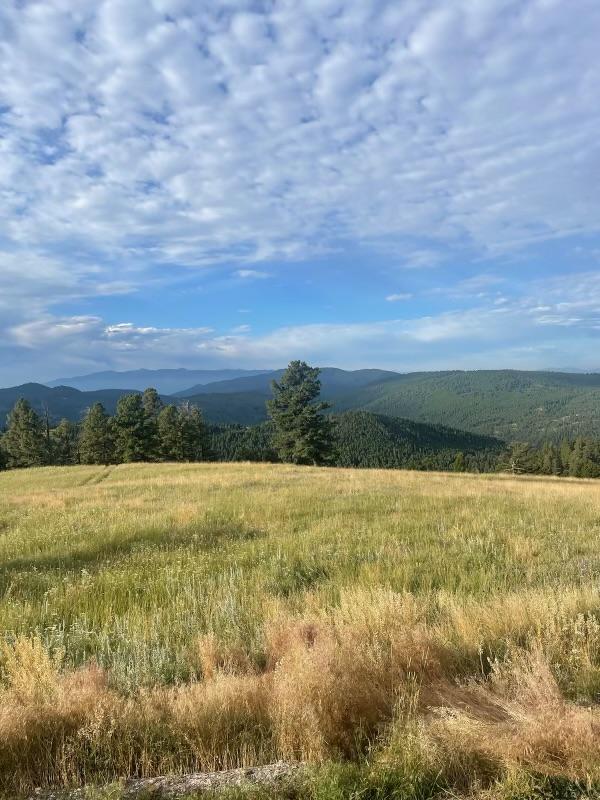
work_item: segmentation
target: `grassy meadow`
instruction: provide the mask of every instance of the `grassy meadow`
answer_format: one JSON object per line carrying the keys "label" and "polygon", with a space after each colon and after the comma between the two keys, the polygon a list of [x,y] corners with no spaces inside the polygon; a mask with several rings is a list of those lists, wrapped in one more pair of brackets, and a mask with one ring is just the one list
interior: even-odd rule
{"label": "grassy meadow", "polygon": [[427,798],[442,794],[517,797],[594,795],[600,781],[600,483],[581,480],[240,464],[146,465],[43,468],[0,472],[0,791],[11,797],[38,787],[111,783],[127,776],[219,769],[297,759],[316,766],[302,784],[284,790],[292,797]]}

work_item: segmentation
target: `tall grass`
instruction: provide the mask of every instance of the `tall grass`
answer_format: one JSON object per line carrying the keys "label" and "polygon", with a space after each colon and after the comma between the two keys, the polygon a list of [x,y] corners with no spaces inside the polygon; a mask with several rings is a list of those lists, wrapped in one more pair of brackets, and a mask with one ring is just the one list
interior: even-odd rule
{"label": "tall grass", "polygon": [[437,791],[485,791],[520,774],[594,784],[600,777],[600,595],[594,577],[599,567],[600,494],[594,482],[241,465],[142,466],[42,469],[0,474],[0,626],[4,643],[0,656],[0,789],[9,793],[41,786],[108,782],[125,776],[219,769],[286,759],[367,763],[378,775],[393,774],[407,796]]}

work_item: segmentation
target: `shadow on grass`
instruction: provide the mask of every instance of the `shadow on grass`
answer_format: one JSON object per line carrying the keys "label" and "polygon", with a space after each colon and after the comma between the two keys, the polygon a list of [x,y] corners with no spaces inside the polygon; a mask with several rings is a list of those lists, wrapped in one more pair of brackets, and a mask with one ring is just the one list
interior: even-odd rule
{"label": "shadow on grass", "polygon": [[[209,518],[201,522],[166,530],[162,527],[145,529],[128,536],[113,536],[109,539],[67,552],[16,558],[0,564],[0,597],[4,597],[17,578],[22,578],[25,572],[31,589],[36,593],[55,582],[56,574],[74,572],[85,570],[92,573],[136,553],[152,551],[165,552],[181,549],[196,549],[200,552],[207,552],[237,542],[249,541],[265,536],[264,531],[244,525],[238,521],[221,518]],[[26,586],[21,585],[18,593],[22,594]]]}

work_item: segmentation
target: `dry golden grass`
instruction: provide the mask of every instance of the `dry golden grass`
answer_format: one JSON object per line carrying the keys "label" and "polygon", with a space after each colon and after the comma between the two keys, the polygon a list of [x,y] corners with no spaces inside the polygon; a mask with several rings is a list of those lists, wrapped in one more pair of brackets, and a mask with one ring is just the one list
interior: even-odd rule
{"label": "dry golden grass", "polygon": [[432,775],[436,786],[474,793],[520,772],[586,782],[600,781],[600,595],[593,579],[599,565],[600,487],[592,482],[368,471],[304,469],[258,465],[140,466],[103,471],[100,483],[95,468],[31,470],[0,475],[0,620],[4,643],[0,655],[0,789],[10,793],[42,785],[77,785],[135,775],[229,768],[286,759],[314,761],[371,759],[371,763],[412,775],[412,786]]}

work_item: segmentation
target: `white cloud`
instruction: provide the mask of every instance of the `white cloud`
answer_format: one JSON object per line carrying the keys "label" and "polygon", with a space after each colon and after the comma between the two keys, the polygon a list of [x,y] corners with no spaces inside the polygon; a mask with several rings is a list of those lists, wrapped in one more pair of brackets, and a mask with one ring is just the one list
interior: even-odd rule
{"label": "white cloud", "polygon": [[394,302],[405,301],[409,300],[414,296],[410,293],[397,293],[386,296],[386,301],[390,302]]}
{"label": "white cloud", "polygon": [[15,326],[8,331],[15,343],[23,347],[34,349],[46,348],[49,343],[52,347],[61,345],[69,340],[79,342],[88,340],[101,334],[105,330],[101,318],[94,316],[76,316],[65,318],[53,318],[47,317]]}
{"label": "white cloud", "polygon": [[250,280],[253,279],[266,279],[271,277],[269,273],[262,271],[250,269],[240,269],[235,272],[236,276],[242,279]]}

